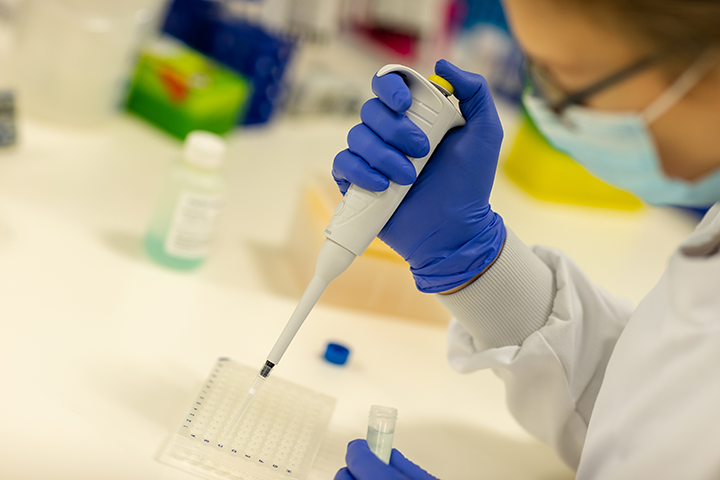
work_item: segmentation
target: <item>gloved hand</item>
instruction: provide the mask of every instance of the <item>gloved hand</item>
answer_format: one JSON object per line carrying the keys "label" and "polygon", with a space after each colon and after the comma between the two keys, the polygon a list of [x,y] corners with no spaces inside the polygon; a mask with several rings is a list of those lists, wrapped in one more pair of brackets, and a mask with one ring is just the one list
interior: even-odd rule
{"label": "gloved hand", "polygon": [[398,450],[393,449],[389,466],[381,461],[369,448],[365,440],[354,440],[348,444],[346,456],[347,467],[340,469],[336,475],[334,480],[437,480],[437,478],[429,474],[424,470],[404,457]]}
{"label": "gloved hand", "polygon": [[377,97],[366,102],[361,109],[361,123],[352,128],[348,135],[348,148],[334,158],[333,175],[343,195],[351,183],[372,191],[381,191],[387,188],[390,181],[405,185],[415,182],[404,200],[378,236],[409,263],[419,290],[428,293],[442,292],[464,284],[484,271],[499,255],[507,235],[501,217],[491,210],[489,203],[503,132],[487,83],[481,76],[463,71],[443,59],[435,65],[435,72],[453,85],[466,125],[449,131],[416,181],[414,168],[406,156],[420,158],[428,153],[429,145],[426,135],[403,114],[413,102],[409,90],[400,75],[392,74],[373,78],[372,87]]}

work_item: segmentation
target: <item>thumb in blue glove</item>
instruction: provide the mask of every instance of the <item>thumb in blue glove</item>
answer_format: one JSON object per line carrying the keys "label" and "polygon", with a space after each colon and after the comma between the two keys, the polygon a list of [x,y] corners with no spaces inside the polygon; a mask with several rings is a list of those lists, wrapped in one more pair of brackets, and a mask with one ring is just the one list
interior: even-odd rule
{"label": "thumb in blue glove", "polygon": [[439,480],[420,467],[404,457],[398,450],[393,449],[389,465],[381,461],[369,448],[366,441],[361,439],[352,441],[348,445],[346,456],[347,467],[341,469],[335,476],[335,480]]}
{"label": "thumb in blue glove", "polygon": [[413,166],[407,157],[418,158],[428,153],[427,136],[403,114],[411,105],[412,99],[409,90],[399,75],[391,74],[373,78],[372,87],[378,98],[367,101],[361,111],[362,123],[353,128],[348,135],[348,149],[337,154],[333,167],[333,175],[342,192],[351,183],[375,191],[383,191],[391,181],[401,184],[414,183],[404,200],[378,236],[409,263],[419,290],[428,293],[444,292],[463,285],[478,276],[492,264],[501,251],[506,235],[502,218],[491,210],[489,203],[503,132],[487,83],[481,76],[464,71],[444,60],[439,60],[434,71],[453,85],[466,124],[449,132],[438,146],[420,176],[415,180]]}

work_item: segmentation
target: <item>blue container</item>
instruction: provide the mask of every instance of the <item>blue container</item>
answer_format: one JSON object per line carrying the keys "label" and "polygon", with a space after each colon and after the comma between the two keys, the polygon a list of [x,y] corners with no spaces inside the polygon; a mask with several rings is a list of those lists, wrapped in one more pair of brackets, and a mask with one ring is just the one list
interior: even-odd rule
{"label": "blue container", "polygon": [[174,0],[169,8],[162,31],[179,39],[196,50],[208,55],[212,43],[214,26],[211,20],[220,15],[219,2],[204,0]]}
{"label": "blue container", "polygon": [[251,80],[254,88],[254,92],[245,116],[240,122],[246,125],[266,123],[283,103],[287,86],[284,76],[297,46],[297,40],[292,36],[277,32],[271,32],[263,27],[223,13],[219,2],[206,0],[174,0],[169,9],[163,29],[164,32],[177,38],[197,50],[220,62]]}
{"label": "blue container", "polygon": [[258,26],[236,19],[217,20],[210,56],[251,79],[254,87],[254,93],[243,123],[247,125],[266,123],[282,104],[288,86],[283,79],[296,48],[296,41],[288,36],[270,33]]}
{"label": "blue container", "polygon": [[481,23],[491,24],[509,32],[508,26],[500,0],[464,0],[467,10],[467,14],[465,18],[464,27],[468,28]]}

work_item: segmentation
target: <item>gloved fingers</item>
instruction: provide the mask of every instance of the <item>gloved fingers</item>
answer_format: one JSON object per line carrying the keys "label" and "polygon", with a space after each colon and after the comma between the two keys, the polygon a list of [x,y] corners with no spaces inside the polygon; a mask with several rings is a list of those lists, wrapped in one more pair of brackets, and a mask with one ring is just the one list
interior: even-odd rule
{"label": "gloved fingers", "polygon": [[459,107],[468,124],[472,128],[473,123],[482,125],[482,128],[493,127],[492,133],[502,135],[502,127],[486,80],[480,75],[462,70],[445,60],[439,60],[435,66],[435,72],[453,85],[455,97],[459,100]]}
{"label": "gloved fingers", "polygon": [[480,92],[488,92],[487,82],[481,75],[465,71],[459,68],[446,60],[442,59],[436,62],[435,67],[435,73],[449,82],[454,87],[454,96],[461,102],[466,102]]}
{"label": "gloved fingers", "polygon": [[388,480],[401,478],[393,468],[383,462],[370,450],[366,440],[362,439],[350,441],[347,448],[346,457],[346,463],[348,469],[357,480]]}
{"label": "gloved fingers", "polygon": [[336,177],[333,173],[333,175],[334,179],[339,189],[340,193],[344,196],[351,185],[350,182],[344,179]]}
{"label": "gloved fingers", "polygon": [[389,109],[380,99],[376,98],[367,101],[362,107],[360,115],[362,122],[387,144],[392,146],[404,154],[414,158],[421,158],[429,153],[429,141],[425,133],[405,115]]}
{"label": "gloved fingers", "polygon": [[372,90],[383,103],[395,112],[401,113],[407,110],[412,105],[412,97],[409,89],[400,75],[394,73],[390,73],[380,77],[375,75],[372,80]]}
{"label": "gloved fingers", "polygon": [[368,190],[377,192],[386,190],[390,184],[388,178],[381,173],[373,169],[365,160],[346,149],[338,153],[334,160],[332,174],[343,195],[351,183]]}
{"label": "gloved fingers", "polygon": [[431,480],[436,478],[414,463],[409,460],[400,452],[396,449],[393,449],[390,460],[390,465],[400,472],[402,474],[412,480]]}
{"label": "gloved fingers", "polygon": [[389,180],[402,185],[411,184],[416,178],[416,171],[414,166],[406,156],[386,143],[364,124],[359,124],[352,128],[348,135],[348,145],[351,152],[364,160],[370,167],[386,176]]}
{"label": "gloved fingers", "polygon": [[356,480],[350,473],[348,469],[346,467],[342,467],[336,474],[334,478],[334,480]]}

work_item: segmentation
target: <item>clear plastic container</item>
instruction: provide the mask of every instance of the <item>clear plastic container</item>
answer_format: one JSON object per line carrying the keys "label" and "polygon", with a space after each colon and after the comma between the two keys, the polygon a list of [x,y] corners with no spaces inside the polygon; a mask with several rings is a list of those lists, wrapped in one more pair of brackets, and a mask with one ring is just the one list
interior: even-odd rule
{"label": "clear plastic container", "polygon": [[20,76],[19,83],[22,109],[46,120],[60,122],[64,125],[94,126],[109,120],[117,113],[124,102],[127,80],[131,72],[138,47],[153,30],[159,13],[165,2],[158,0],[133,0],[111,1],[85,0],[31,0],[24,9],[18,45],[19,50],[18,63]]}
{"label": "clear plastic container", "polygon": [[369,417],[367,435],[367,442],[369,447],[383,462],[388,463],[391,455],[397,412],[395,408],[376,405],[372,405],[370,410]]}
{"label": "clear plastic container", "polygon": [[168,178],[163,188],[145,239],[145,247],[149,255],[159,263],[172,268],[186,270],[195,268],[204,262],[209,254],[223,200],[225,181],[221,171],[226,149],[225,141],[213,132],[195,131],[188,134],[185,144],[182,159],[171,167]]}
{"label": "clear plastic container", "polygon": [[316,459],[327,433],[336,402],[332,397],[272,375],[267,380],[255,399],[237,424],[233,425],[232,420],[257,375],[257,369],[222,357],[210,373],[167,446],[160,455],[159,460],[205,478],[236,480],[243,479],[264,480],[307,480],[311,468],[318,470]]}

